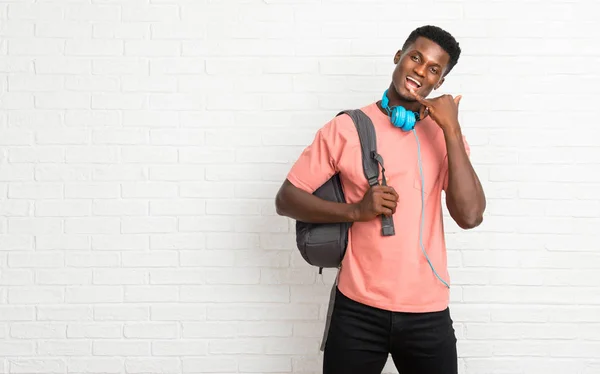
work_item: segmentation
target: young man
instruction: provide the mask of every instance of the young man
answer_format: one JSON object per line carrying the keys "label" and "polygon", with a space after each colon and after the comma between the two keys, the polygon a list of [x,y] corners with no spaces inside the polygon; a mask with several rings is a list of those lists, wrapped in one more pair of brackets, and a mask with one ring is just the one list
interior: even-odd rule
{"label": "young man", "polygon": [[[470,149],[462,133],[458,118],[458,108],[461,97],[444,96],[427,99],[431,91],[440,87],[460,57],[460,48],[453,36],[436,26],[425,26],[414,30],[394,57],[395,67],[390,85],[384,94],[389,104],[379,100],[360,109],[372,120],[376,133],[378,151],[384,159],[387,186],[369,187],[363,172],[358,134],[349,116],[343,115],[333,118],[318,131],[312,144],[306,148],[292,168],[276,197],[277,213],[306,222],[353,222],[346,253],[340,269],[334,306],[325,347],[323,369],[325,374],[380,374],[390,353],[400,374],[457,374],[456,339],[449,311],[449,284],[441,202],[442,189],[446,194],[446,205],[452,218],[463,229],[474,228],[482,222],[486,201],[480,182],[469,160]],[[325,201],[311,194],[338,171],[348,204]],[[397,105],[419,114],[413,131],[404,131],[394,125],[388,111]],[[395,236],[381,236],[381,222],[378,218],[381,214],[394,217]]]}

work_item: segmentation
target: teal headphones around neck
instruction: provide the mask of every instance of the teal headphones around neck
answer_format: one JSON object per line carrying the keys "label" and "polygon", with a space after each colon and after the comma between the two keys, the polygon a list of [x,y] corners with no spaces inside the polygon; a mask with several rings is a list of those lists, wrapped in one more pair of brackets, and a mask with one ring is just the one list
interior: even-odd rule
{"label": "teal headphones around neck", "polygon": [[393,125],[405,131],[409,131],[413,130],[415,125],[420,119],[419,113],[408,110],[401,106],[389,107],[389,99],[387,95],[388,91],[387,89],[383,95],[381,102],[382,107],[388,114]]}

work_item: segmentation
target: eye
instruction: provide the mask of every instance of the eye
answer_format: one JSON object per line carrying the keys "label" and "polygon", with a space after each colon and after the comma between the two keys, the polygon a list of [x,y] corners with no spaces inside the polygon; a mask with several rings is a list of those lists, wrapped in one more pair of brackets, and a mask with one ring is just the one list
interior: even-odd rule
{"label": "eye", "polygon": [[438,74],[438,69],[434,67],[435,68],[432,68],[430,69],[433,74]]}
{"label": "eye", "polygon": [[411,60],[418,61],[418,56],[414,55],[411,57],[413,59]]}

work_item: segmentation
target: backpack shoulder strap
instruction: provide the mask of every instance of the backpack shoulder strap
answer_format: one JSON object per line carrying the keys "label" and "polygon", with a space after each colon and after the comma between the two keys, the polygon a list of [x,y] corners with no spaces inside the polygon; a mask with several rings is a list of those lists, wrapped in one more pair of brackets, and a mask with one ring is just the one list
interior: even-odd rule
{"label": "backpack shoulder strap", "polygon": [[344,114],[349,115],[353,121],[358,133],[361,145],[363,168],[365,176],[370,186],[374,186],[379,184],[379,164],[376,158],[374,157],[377,153],[376,136],[374,127],[370,118],[359,109],[352,110],[344,110],[337,115]]}
{"label": "backpack shoulder strap", "polygon": [[[353,121],[358,133],[361,145],[363,169],[366,179],[371,187],[379,184],[379,168],[381,165],[382,175],[382,185],[387,185],[383,158],[378,154],[375,129],[371,120],[361,109],[354,109],[352,110],[345,110],[338,113],[338,115],[345,114],[349,115]],[[388,217],[381,215],[382,225],[382,235],[387,236],[395,235],[392,217]]]}

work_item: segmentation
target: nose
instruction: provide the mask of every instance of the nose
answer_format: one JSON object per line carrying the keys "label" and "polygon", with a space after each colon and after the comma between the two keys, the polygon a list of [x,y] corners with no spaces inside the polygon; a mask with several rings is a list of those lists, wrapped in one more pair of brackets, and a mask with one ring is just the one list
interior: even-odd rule
{"label": "nose", "polygon": [[419,64],[415,65],[414,69],[413,69],[416,74],[421,77],[424,77],[425,75],[424,68],[425,70],[425,65],[423,64]]}

